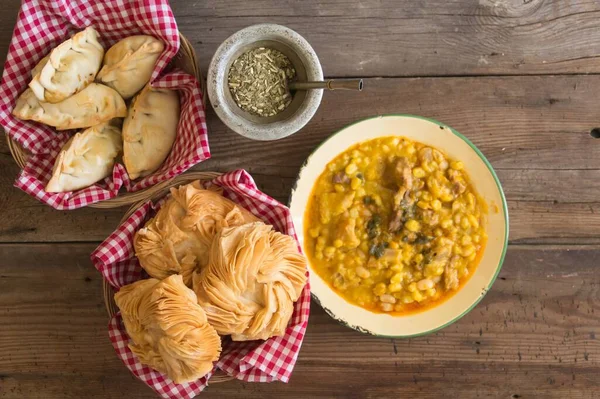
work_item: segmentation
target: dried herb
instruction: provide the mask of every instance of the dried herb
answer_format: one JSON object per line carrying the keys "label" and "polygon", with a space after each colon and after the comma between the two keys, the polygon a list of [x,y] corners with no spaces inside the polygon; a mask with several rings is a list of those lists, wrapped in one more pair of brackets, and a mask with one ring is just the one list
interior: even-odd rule
{"label": "dried herb", "polygon": [[435,238],[428,236],[419,234],[416,239],[415,242],[415,244],[419,244],[424,245],[422,244],[427,244],[433,240]]}
{"label": "dried herb", "polygon": [[373,239],[379,236],[381,232],[380,230],[381,218],[378,214],[375,214],[367,223],[366,228],[367,226],[367,231],[369,239]]}
{"label": "dried herb", "polygon": [[241,55],[233,62],[228,75],[228,83],[231,94],[238,106],[249,113],[263,117],[273,116],[281,112],[291,103],[292,99],[287,83],[296,76],[296,72],[288,58],[280,51],[269,48],[261,47],[246,52]]}
{"label": "dried herb", "polygon": [[363,202],[365,205],[369,205],[373,203],[374,202],[372,198],[373,197],[368,196],[364,196],[366,197],[363,197]]}
{"label": "dried herb", "polygon": [[369,254],[373,256],[377,259],[381,258],[384,255],[386,247],[387,247],[386,243],[382,243],[380,244],[372,244],[369,249]]}

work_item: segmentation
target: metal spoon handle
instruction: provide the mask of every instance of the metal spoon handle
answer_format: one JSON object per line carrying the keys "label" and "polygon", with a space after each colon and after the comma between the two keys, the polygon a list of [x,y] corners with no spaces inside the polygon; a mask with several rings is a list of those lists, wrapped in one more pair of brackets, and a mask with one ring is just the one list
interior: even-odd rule
{"label": "metal spoon handle", "polygon": [[363,87],[363,79],[330,79],[330,80],[318,82],[290,82],[289,87],[290,90],[305,90],[316,89],[339,90],[354,90],[361,91]]}

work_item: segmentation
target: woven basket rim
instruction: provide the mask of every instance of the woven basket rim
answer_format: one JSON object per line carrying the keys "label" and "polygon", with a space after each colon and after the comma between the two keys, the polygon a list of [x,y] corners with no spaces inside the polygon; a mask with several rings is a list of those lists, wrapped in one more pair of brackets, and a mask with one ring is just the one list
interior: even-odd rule
{"label": "woven basket rim", "polygon": [[[221,175],[219,172],[187,172],[168,181],[155,191],[147,194],[146,198],[138,201],[129,208],[120,221],[119,226],[138,209],[149,200],[155,201],[168,194],[171,188],[182,184],[186,184],[196,180],[200,180],[204,181],[211,180]],[[114,300],[114,292],[113,287],[109,284],[107,280],[103,278],[103,293],[106,310],[111,319],[118,310]],[[232,380],[234,377],[227,374],[221,370],[217,369],[213,374],[209,380],[212,383],[220,383]]]}
{"label": "woven basket rim", "polygon": [[[87,205],[87,207],[103,209],[107,209],[116,208],[133,204],[143,200],[156,192],[158,192],[170,182],[166,180],[145,189],[134,192],[120,192],[113,198]],[[179,31],[180,41],[180,48],[174,59],[181,58],[187,61],[193,71],[185,71],[191,73],[195,76],[199,83],[205,107],[206,107],[206,85],[203,80],[202,72],[199,66],[196,53],[190,41]],[[19,143],[14,140],[5,132],[6,138],[10,152],[13,158],[21,170],[24,168],[28,157],[28,153]]]}

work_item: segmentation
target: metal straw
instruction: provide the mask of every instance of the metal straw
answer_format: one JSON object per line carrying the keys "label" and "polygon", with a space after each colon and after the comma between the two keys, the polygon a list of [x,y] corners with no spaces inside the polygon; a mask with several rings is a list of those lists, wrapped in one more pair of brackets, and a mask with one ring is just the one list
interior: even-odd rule
{"label": "metal straw", "polygon": [[339,90],[353,90],[362,91],[363,85],[363,79],[329,79],[331,80],[316,82],[289,82],[289,90],[305,90],[316,89]]}

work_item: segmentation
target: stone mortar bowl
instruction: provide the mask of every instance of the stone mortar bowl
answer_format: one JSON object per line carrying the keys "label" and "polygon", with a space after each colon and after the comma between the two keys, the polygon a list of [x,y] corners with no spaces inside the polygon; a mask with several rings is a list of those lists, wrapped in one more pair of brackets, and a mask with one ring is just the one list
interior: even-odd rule
{"label": "stone mortar bowl", "polygon": [[316,112],[322,99],[322,90],[309,90],[292,92],[292,102],[285,110],[271,117],[260,117],[249,113],[238,107],[231,95],[228,85],[228,75],[230,67],[239,56],[247,51],[259,47],[268,47],[278,50],[288,57],[296,70],[296,80],[301,82],[308,81],[323,81],[322,67],[315,52],[308,42],[296,32],[284,26],[273,24],[258,24],[243,29],[235,33],[224,41],[217,50],[211,61],[207,78],[207,91],[213,108],[221,120],[231,129],[237,133],[250,139],[266,141],[281,139],[296,132],[306,125]]}

